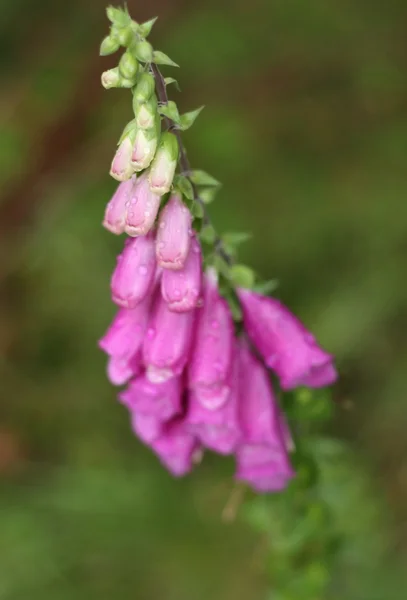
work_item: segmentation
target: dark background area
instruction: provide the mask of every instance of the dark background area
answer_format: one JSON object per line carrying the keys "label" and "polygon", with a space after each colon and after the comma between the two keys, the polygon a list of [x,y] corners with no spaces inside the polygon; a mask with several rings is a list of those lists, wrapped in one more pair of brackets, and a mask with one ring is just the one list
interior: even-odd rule
{"label": "dark background area", "polygon": [[[233,463],[210,455],[189,479],[174,481],[131,433],[126,414],[105,377],[105,358],[96,346],[114,311],[109,294],[109,278],[122,242],[101,228],[104,209],[116,185],[107,172],[121,128],[132,117],[129,92],[102,89],[100,73],[115,64],[116,57],[98,58],[98,46],[108,29],[102,0],[2,1],[0,13],[0,596],[1,600],[127,599],[203,600],[261,598],[264,584],[260,541],[241,521],[225,526],[220,517],[232,488]],[[209,210],[220,231],[250,230],[254,238],[241,249],[241,260],[253,265],[264,279],[279,279],[278,296],[300,315],[325,346],[336,355],[341,378],[334,392],[336,411],[330,434],[347,441],[350,454],[330,480],[330,493],[337,498],[338,522],[347,545],[333,571],[331,597],[343,600],[385,600],[403,597],[407,544],[407,343],[407,202],[407,5],[405,0],[339,0],[163,1],[127,2],[133,18],[140,21],[160,15],[150,41],[182,66],[175,74],[183,91],[169,90],[183,111],[207,105],[194,127],[184,137],[192,164],[208,171],[223,182],[222,192]]]}

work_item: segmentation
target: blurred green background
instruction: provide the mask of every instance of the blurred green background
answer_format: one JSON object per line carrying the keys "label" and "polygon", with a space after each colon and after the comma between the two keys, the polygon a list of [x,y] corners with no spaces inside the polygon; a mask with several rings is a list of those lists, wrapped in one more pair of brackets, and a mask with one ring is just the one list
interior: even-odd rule
{"label": "blurred green background", "polygon": [[[260,559],[262,541],[242,522],[225,525],[220,517],[232,488],[232,462],[209,455],[189,479],[174,481],[131,434],[127,417],[105,377],[105,358],[95,346],[114,312],[109,296],[109,278],[122,242],[100,227],[105,205],[116,186],[107,173],[118,135],[131,116],[130,96],[124,91],[101,89],[100,73],[114,64],[115,57],[98,58],[98,46],[108,29],[103,0],[1,0],[0,13],[0,391],[0,600],[128,599],[197,600],[261,599],[266,576]],[[207,107],[185,138],[192,164],[210,172],[224,183],[218,201],[209,208],[220,230],[249,230],[255,235],[240,254],[266,278],[279,278],[278,295],[295,310],[337,359],[342,378],[335,391],[336,411],[330,434],[347,441],[350,453],[328,472],[325,483],[337,514],[335,525],[346,541],[333,569],[329,597],[344,600],[386,600],[405,596],[406,582],[403,575],[407,554],[407,348],[404,337],[407,324],[407,5],[405,0],[205,0],[152,0],[145,2],[127,1],[131,14],[137,21],[160,15],[150,40],[182,66],[177,75],[183,92],[170,91],[184,111],[203,104]]]}

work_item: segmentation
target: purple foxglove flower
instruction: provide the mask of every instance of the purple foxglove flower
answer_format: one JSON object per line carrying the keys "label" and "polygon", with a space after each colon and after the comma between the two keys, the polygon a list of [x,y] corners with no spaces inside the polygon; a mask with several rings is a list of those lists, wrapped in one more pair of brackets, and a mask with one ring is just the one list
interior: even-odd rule
{"label": "purple foxglove flower", "polygon": [[148,180],[147,175],[143,174],[137,181],[134,187],[131,188],[130,195],[127,201],[127,209],[124,229],[127,234],[134,237],[147,234],[153,226],[157,215],[160,203],[161,197],[151,192]]}
{"label": "purple foxglove flower", "polygon": [[149,445],[156,441],[161,436],[163,429],[163,423],[156,416],[148,414],[131,411],[131,424],[133,432],[137,435],[142,442]]}
{"label": "purple foxglove flower", "polygon": [[178,155],[179,151],[177,138],[172,132],[164,132],[161,137],[159,146],[151,166],[149,178],[152,191],[160,195],[163,195],[170,191],[173,180],[178,159]]}
{"label": "purple foxglove flower", "polygon": [[230,379],[233,359],[234,331],[232,317],[227,303],[218,293],[216,278],[211,270],[205,277],[204,294],[204,303],[202,308],[198,310],[198,319],[194,347],[188,372],[189,382],[189,387],[194,390],[201,404],[208,409],[215,409],[222,405],[228,397],[230,389]]}
{"label": "purple foxglove flower", "polygon": [[177,270],[181,270],[184,266],[190,248],[192,231],[191,228],[191,216],[190,212],[181,199],[180,195],[174,194],[170,199],[160,214],[156,240],[156,249],[157,261],[160,266],[166,269]]}
{"label": "purple foxglove flower", "polygon": [[139,129],[136,134],[135,140],[131,155],[131,168],[137,172],[147,168],[153,159],[157,148],[157,136],[155,128],[148,130]]}
{"label": "purple foxglove flower", "polygon": [[183,313],[171,312],[159,293],[157,297],[152,316],[149,323],[143,347],[143,357],[147,372],[147,376],[153,383],[158,383],[180,374],[189,358],[194,329],[195,317],[195,310]]}
{"label": "purple foxglove flower", "polygon": [[111,282],[112,298],[114,302],[120,306],[127,308],[135,308],[150,292],[154,283],[156,268],[154,242],[154,237],[149,233],[148,235],[126,240],[124,251],[117,259],[117,265],[113,274]]}
{"label": "purple foxglove flower", "polygon": [[108,376],[110,381],[115,385],[121,385],[126,382],[132,377],[139,373],[141,365],[141,350],[149,312],[150,304],[150,299],[148,297],[135,308],[130,310],[124,309],[120,309],[108,330],[104,336],[99,342],[99,347],[108,354],[110,358],[108,364]]}
{"label": "purple foxglove flower", "polygon": [[164,269],[161,282],[161,290],[163,298],[171,311],[178,312],[190,311],[197,306],[200,297],[202,277],[202,261],[200,245],[194,236],[191,242],[190,249],[183,268],[177,271],[168,269]]}
{"label": "purple foxglove flower", "polygon": [[136,181],[136,177],[134,176],[129,179],[119,184],[112,198],[106,208],[103,224],[104,227],[111,232],[117,235],[122,234],[125,230],[127,210],[134,185]]}
{"label": "purple foxglove flower", "polygon": [[176,421],[167,425],[159,438],[152,443],[152,447],[159,457],[161,461],[174,476],[182,476],[189,472],[193,467],[200,452],[200,446],[197,438],[186,429],[183,421]]}
{"label": "purple foxglove flower", "polygon": [[172,378],[162,383],[153,383],[144,375],[132,380],[128,389],[123,392],[120,397],[121,401],[132,411],[145,415],[151,415],[162,422],[167,421],[180,413],[182,409],[181,402],[181,382],[179,377]]}
{"label": "purple foxglove flower", "polygon": [[119,181],[124,181],[130,178],[134,171],[131,162],[132,149],[133,145],[132,137],[129,135],[123,139],[118,148],[112,162],[110,173],[110,175]]}
{"label": "purple foxglove flower", "polygon": [[295,475],[288,458],[287,454],[278,452],[271,446],[261,445],[249,445],[241,445],[236,451],[237,465],[237,469],[236,478],[249,484],[255,490],[259,492],[275,492],[280,491],[287,487],[288,483]]}
{"label": "purple foxglove flower", "polygon": [[230,391],[227,398],[219,408],[211,409],[202,404],[195,391],[190,391],[186,420],[191,431],[197,436],[204,446],[217,452],[223,454],[229,454],[233,452],[240,441],[242,434],[239,411],[239,404],[246,399],[241,397],[239,388],[238,373],[237,371],[238,363],[236,359],[231,378],[230,387]]}
{"label": "purple foxglove flower", "polygon": [[318,346],[315,339],[292,313],[278,301],[273,298],[266,297],[246,289],[239,289],[239,296],[243,309],[245,326],[252,341],[263,356],[267,365],[273,369],[278,375],[283,389],[288,390],[302,385],[312,387],[322,387],[333,383],[337,377],[337,373],[333,364],[333,357]]}

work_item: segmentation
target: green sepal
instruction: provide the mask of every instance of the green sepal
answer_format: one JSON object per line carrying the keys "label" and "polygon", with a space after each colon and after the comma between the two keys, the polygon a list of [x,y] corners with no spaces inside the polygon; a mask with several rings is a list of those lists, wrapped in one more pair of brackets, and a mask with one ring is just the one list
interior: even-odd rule
{"label": "green sepal", "polygon": [[193,202],[191,209],[191,214],[192,212],[193,217],[201,219],[204,217],[204,210],[202,205],[198,202]]}
{"label": "green sepal", "polygon": [[201,112],[203,110],[204,106],[202,106],[197,109],[186,113],[180,116],[179,129],[183,130],[184,131],[190,128],[193,124]]}
{"label": "green sepal", "polygon": [[168,56],[164,53],[160,51],[154,51],[153,54],[152,62],[159,65],[166,65],[171,66],[178,67],[180,66],[176,63]]}
{"label": "green sepal", "polygon": [[258,293],[264,295],[269,295],[273,293],[278,287],[280,282],[276,279],[272,279],[274,280],[270,280],[262,282],[257,283],[253,286],[253,290]]}
{"label": "green sepal", "polygon": [[208,204],[212,203],[215,199],[216,195],[219,190],[219,188],[213,187],[204,187],[206,188],[201,188],[199,191],[199,197],[203,202],[204,204]]}
{"label": "green sepal", "polygon": [[200,238],[202,241],[212,247],[216,239],[216,232],[214,228],[211,224],[205,224],[202,229],[200,233]]}
{"label": "green sepal", "polygon": [[221,185],[219,181],[206,172],[202,170],[192,170],[189,176],[191,180],[194,184],[198,186],[213,187],[218,187]]}
{"label": "green sepal", "polygon": [[170,119],[171,120],[175,123],[178,124],[180,123],[180,117],[178,109],[176,103],[173,101],[169,101],[168,103],[163,105],[159,106],[158,110],[159,114]]}
{"label": "green sepal", "polygon": [[177,174],[174,178],[173,183],[173,187],[177,190],[189,201],[193,201],[194,195],[192,185],[188,178],[182,175]]}
{"label": "green sepal", "polygon": [[118,142],[118,145],[127,137],[134,134],[134,138],[136,133],[137,128],[136,119],[133,119],[126,125]]}
{"label": "green sepal", "polygon": [[131,18],[127,11],[123,9],[114,7],[110,5],[106,9],[107,17],[112,24],[117,26],[117,27],[121,28],[129,26],[131,22]]}
{"label": "green sepal", "polygon": [[168,154],[169,159],[173,161],[178,161],[179,151],[178,140],[174,134],[166,130],[161,136],[159,147],[159,150],[165,150]]}
{"label": "green sepal", "polygon": [[139,25],[138,30],[139,34],[143,37],[147,37],[150,33],[154,25],[158,18],[159,17],[155,17]]}
{"label": "green sepal", "polygon": [[120,73],[125,79],[130,80],[134,80],[138,70],[138,63],[136,59],[128,49],[120,58],[119,65],[119,69]]}
{"label": "green sepal", "polygon": [[235,264],[230,267],[230,277],[233,283],[237,287],[250,288],[254,285],[255,277],[254,271],[249,267],[245,265],[239,264]]}
{"label": "green sepal", "polygon": [[100,50],[99,51],[100,56],[106,56],[114,53],[119,49],[120,45],[117,40],[113,39],[110,35],[104,38],[100,46]]}
{"label": "green sepal", "polygon": [[178,81],[174,78],[170,77],[163,78],[166,85],[167,86],[171,84],[175,84],[177,91],[181,91]]}
{"label": "green sepal", "polygon": [[144,40],[135,44],[134,51],[136,57],[140,62],[150,63],[153,57],[153,50],[152,46],[148,41]]}

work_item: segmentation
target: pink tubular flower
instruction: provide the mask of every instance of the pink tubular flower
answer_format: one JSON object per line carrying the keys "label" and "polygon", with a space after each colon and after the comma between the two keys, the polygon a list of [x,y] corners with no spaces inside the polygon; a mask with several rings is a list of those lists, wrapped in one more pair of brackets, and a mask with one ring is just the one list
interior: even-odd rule
{"label": "pink tubular flower", "polygon": [[127,202],[128,202],[124,227],[124,231],[130,236],[146,235],[150,231],[154,224],[159,208],[161,197],[151,192],[148,180],[147,174],[143,174],[137,181],[136,185],[131,190]]}
{"label": "pink tubular flower", "polygon": [[111,280],[112,299],[117,305],[127,308],[135,308],[152,290],[156,268],[154,244],[154,239],[152,235],[148,235],[139,237],[126,241],[125,247],[122,253],[118,258],[116,267]]}
{"label": "pink tubular flower", "polygon": [[195,318],[195,311],[176,313],[169,310],[160,294],[156,299],[156,303],[148,327],[143,347],[143,357],[147,372],[147,377],[153,382],[162,382],[181,373],[189,357],[193,334]]}
{"label": "pink tubular flower", "polygon": [[131,164],[132,145],[132,141],[130,136],[126,136],[120,144],[113,159],[110,172],[111,176],[116,179],[120,181],[124,181],[130,178],[133,173],[133,168]]}
{"label": "pink tubular flower", "polygon": [[150,185],[153,192],[163,195],[169,192],[171,188],[178,159],[179,149],[177,137],[172,133],[167,131],[162,134],[158,148],[151,165],[149,176]]}
{"label": "pink tubular flower", "polygon": [[138,172],[148,167],[153,159],[157,146],[157,135],[153,127],[152,131],[147,131],[140,129],[137,131],[134,144],[131,155],[131,168]]}
{"label": "pink tubular flower", "polygon": [[119,235],[123,233],[125,229],[127,210],[133,187],[136,181],[136,177],[134,176],[129,179],[119,184],[112,198],[106,208],[103,225],[106,229],[115,234]]}
{"label": "pink tubular flower", "polygon": [[236,360],[231,377],[230,388],[230,392],[226,400],[222,405],[215,409],[209,408],[202,403],[195,392],[191,391],[189,395],[189,401],[186,419],[191,431],[196,434],[204,446],[217,452],[223,454],[229,454],[233,452],[241,438],[241,431],[239,409],[239,403],[246,400],[241,395],[239,388],[238,374],[237,369],[238,365]]}
{"label": "pink tubular flower", "polygon": [[139,372],[141,365],[141,350],[151,301],[147,298],[135,308],[130,310],[126,309],[120,309],[108,330],[104,336],[99,342],[99,347],[109,356],[108,371],[109,380],[115,385],[121,385],[125,383]]}
{"label": "pink tubular flower", "polygon": [[186,312],[196,307],[198,303],[201,291],[201,283],[202,277],[201,266],[202,260],[200,247],[198,242],[194,236],[191,242],[190,249],[183,269],[177,271],[166,269],[164,270],[161,282],[161,289],[163,298],[171,311],[178,312]]}
{"label": "pink tubular flower", "polygon": [[237,478],[245,481],[258,491],[276,491],[284,488],[294,474],[289,461],[285,439],[289,433],[287,424],[283,432],[283,420],[271,387],[268,373],[261,363],[253,356],[245,344],[241,343],[239,349],[239,358],[240,392],[242,400],[239,407],[242,427],[242,439],[236,453],[238,466]]}
{"label": "pink tubular flower", "polygon": [[158,439],[162,433],[163,429],[163,424],[156,416],[148,414],[132,411],[131,414],[131,423],[133,431],[142,442],[149,445]]}
{"label": "pink tubular flower", "polygon": [[186,430],[184,423],[181,421],[176,421],[167,425],[158,439],[152,443],[152,447],[162,462],[174,476],[182,476],[189,472],[193,467],[195,460],[200,448],[197,438]]}
{"label": "pink tubular flower", "polygon": [[144,374],[131,382],[128,389],[123,392],[120,396],[121,401],[132,411],[136,411],[137,414],[150,415],[163,422],[167,421],[177,415],[181,412],[181,385],[180,378],[176,377],[170,379],[162,383],[153,383],[147,379]]}
{"label": "pink tubular flower", "polygon": [[203,308],[199,310],[195,342],[188,373],[189,387],[195,391],[197,397],[203,406],[209,409],[216,409],[226,401],[230,389],[229,385],[233,356],[233,342],[234,334],[232,317],[227,303],[219,294],[217,287],[216,276],[210,271],[205,277],[204,298]]}
{"label": "pink tubular flower", "polygon": [[170,199],[160,214],[157,234],[156,239],[156,249],[157,261],[159,265],[166,269],[179,270],[183,268],[189,251],[191,240],[191,215],[189,211],[178,194],[173,194]]}
{"label": "pink tubular flower", "polygon": [[245,326],[252,341],[263,356],[267,365],[273,369],[279,376],[282,388],[286,390],[302,385],[312,387],[321,387],[331,384],[336,380],[337,376],[332,357],[317,345],[313,336],[307,331],[299,320],[278,301],[273,298],[265,297],[250,290],[240,289],[239,296],[243,309]]}

